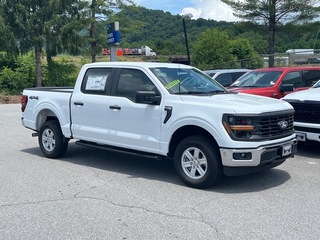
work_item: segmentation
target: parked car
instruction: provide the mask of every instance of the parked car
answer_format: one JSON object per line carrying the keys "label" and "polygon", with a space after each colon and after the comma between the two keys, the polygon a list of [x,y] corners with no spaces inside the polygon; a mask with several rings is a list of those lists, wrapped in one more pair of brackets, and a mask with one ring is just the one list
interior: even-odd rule
{"label": "parked car", "polygon": [[306,66],[302,66],[298,67],[288,67],[266,68],[253,70],[242,76],[227,88],[232,92],[237,92],[246,93],[270,97],[276,98],[280,99],[289,93],[310,88],[312,85],[320,79],[320,67]]}
{"label": "parked car", "polygon": [[312,57],[314,58],[302,59],[298,59],[294,60],[294,63],[299,65],[304,64],[320,64],[320,58]]}
{"label": "parked car", "polygon": [[219,82],[220,84],[226,87],[229,86],[240,77],[249,71],[251,71],[248,69],[219,69],[215,70],[205,70],[204,72],[212,78]]}

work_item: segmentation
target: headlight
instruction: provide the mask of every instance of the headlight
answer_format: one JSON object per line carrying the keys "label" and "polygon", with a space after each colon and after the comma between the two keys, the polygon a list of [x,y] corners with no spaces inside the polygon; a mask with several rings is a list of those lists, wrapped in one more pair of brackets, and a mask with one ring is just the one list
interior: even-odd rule
{"label": "headlight", "polygon": [[231,137],[231,138],[242,139],[249,139],[252,137],[255,127],[252,122],[252,120],[250,117],[240,116],[225,116],[223,120],[223,123],[224,127],[228,133]]}

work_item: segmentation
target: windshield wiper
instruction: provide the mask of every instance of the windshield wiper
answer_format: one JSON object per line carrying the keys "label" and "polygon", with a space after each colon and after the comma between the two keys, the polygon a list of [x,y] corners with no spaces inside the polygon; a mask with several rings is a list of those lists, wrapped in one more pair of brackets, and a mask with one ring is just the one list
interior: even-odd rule
{"label": "windshield wiper", "polygon": [[210,95],[224,93],[228,93],[227,91],[221,90],[214,90],[212,91],[191,91],[176,93],[174,94],[182,95],[186,95],[190,94],[190,95],[194,94],[199,95]]}
{"label": "windshield wiper", "polygon": [[209,91],[208,94],[215,94],[228,93],[228,91],[222,90],[212,90],[214,91]]}
{"label": "windshield wiper", "polygon": [[178,92],[174,94],[181,95],[196,94],[210,94],[208,92],[198,91],[189,91],[185,92]]}
{"label": "windshield wiper", "polygon": [[249,86],[243,85],[239,86],[233,85],[235,86],[230,86],[227,88],[246,88],[244,87],[251,88],[260,87],[262,86],[248,85]]}

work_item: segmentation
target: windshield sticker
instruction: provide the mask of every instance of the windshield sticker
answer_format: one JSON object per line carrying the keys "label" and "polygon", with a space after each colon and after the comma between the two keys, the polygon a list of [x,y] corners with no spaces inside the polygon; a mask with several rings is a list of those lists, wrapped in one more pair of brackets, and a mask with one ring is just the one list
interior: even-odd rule
{"label": "windshield sticker", "polygon": [[181,81],[177,79],[171,82],[165,86],[166,89],[170,89],[175,86],[179,84],[180,82]]}
{"label": "windshield sticker", "polygon": [[105,88],[106,83],[108,75],[104,76],[89,76],[87,82],[85,89],[88,90],[104,90]]}

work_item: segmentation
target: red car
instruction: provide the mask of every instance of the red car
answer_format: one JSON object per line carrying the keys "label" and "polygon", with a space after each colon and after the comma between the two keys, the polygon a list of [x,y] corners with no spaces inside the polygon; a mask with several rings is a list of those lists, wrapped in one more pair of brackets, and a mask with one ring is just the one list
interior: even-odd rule
{"label": "red car", "polygon": [[232,84],[227,89],[232,92],[237,92],[246,93],[270,97],[276,98],[280,99],[290,92],[297,91],[309,88],[316,82],[320,79],[320,67],[306,66],[302,66],[298,67],[285,67],[269,68],[257,69],[249,72],[242,76]]}

